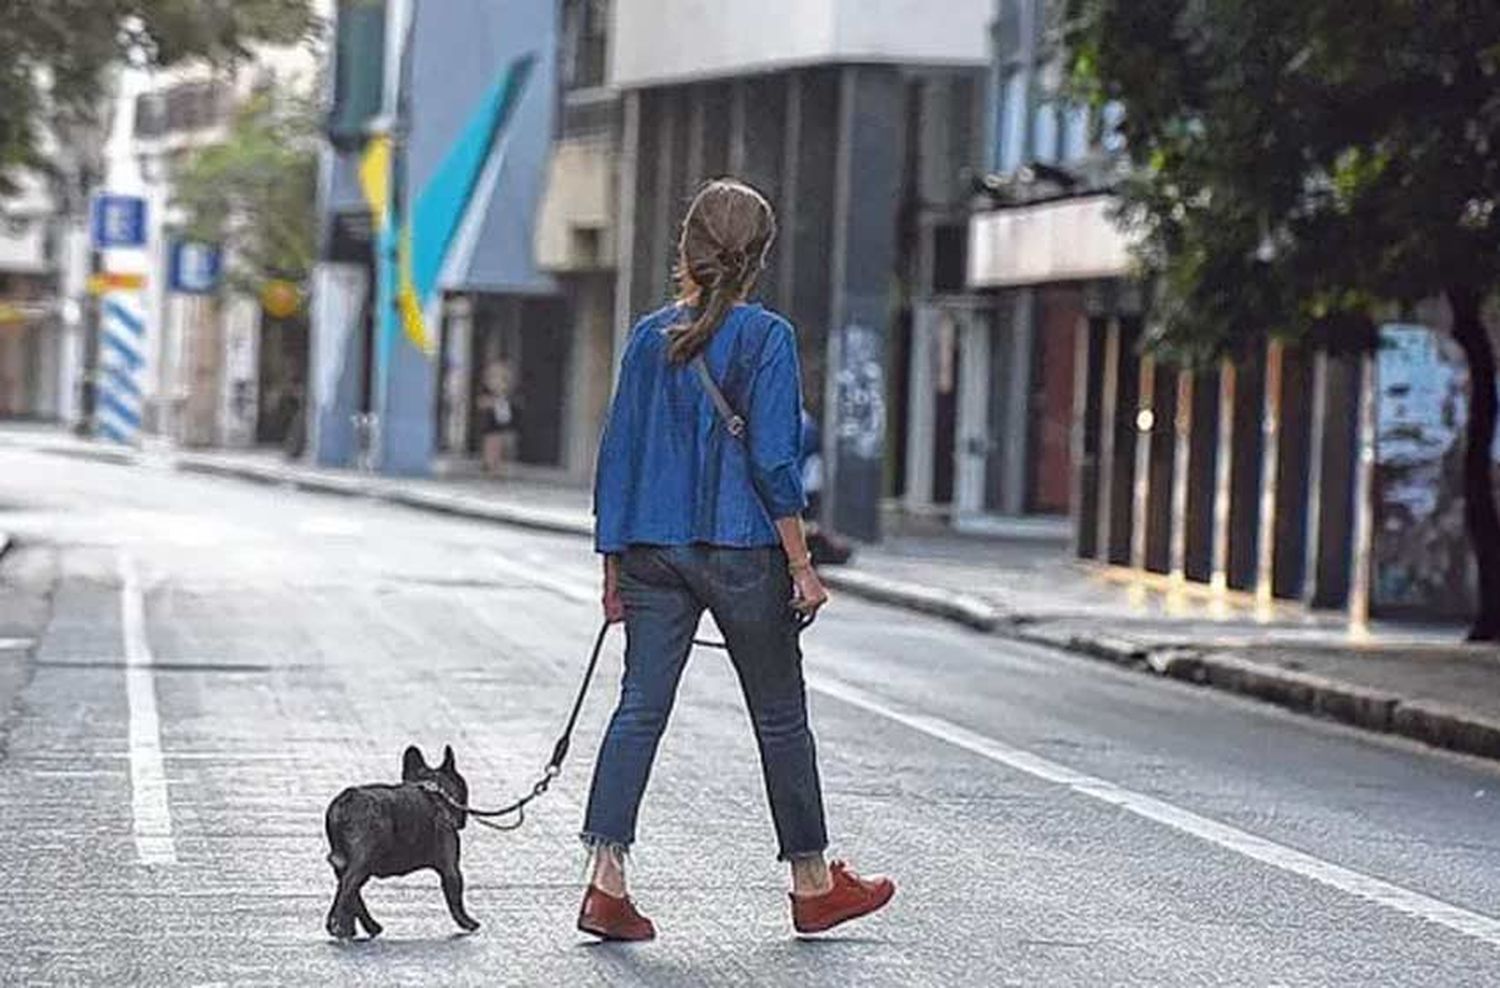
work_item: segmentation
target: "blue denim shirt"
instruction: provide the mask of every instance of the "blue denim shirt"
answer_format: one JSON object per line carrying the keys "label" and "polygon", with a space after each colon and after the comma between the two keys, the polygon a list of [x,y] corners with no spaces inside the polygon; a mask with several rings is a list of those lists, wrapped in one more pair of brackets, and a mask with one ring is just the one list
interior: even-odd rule
{"label": "blue denim shirt", "polygon": [[685,310],[672,305],[643,318],[634,328],[624,354],[618,385],[601,445],[595,481],[596,550],[616,554],[632,544],[667,545],[702,544],[745,547],[779,544],[772,520],[800,514],[807,507],[800,471],[801,391],[795,332],[788,321],[758,304],[740,304],[733,308],[703,351],[709,369],[730,404],[746,419],[747,433],[743,441],[728,434],[691,366],[668,360],[666,329],[686,318]]}

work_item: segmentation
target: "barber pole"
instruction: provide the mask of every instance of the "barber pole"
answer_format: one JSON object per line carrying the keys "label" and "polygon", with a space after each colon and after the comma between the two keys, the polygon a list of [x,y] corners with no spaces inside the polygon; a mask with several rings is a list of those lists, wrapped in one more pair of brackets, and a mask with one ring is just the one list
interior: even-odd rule
{"label": "barber pole", "polygon": [[106,292],[100,299],[101,323],[99,370],[96,410],[96,436],[124,444],[136,444],[140,430],[143,400],[142,373],[145,367],[146,327],[143,302],[139,291]]}

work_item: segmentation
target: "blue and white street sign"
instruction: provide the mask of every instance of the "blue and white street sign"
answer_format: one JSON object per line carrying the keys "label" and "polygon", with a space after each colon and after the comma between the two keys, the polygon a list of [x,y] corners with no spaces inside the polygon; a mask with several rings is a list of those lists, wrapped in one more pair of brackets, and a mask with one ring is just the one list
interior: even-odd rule
{"label": "blue and white street sign", "polygon": [[186,294],[211,294],[217,290],[221,272],[221,249],[214,245],[191,241],[174,241],[171,248],[169,272],[169,287],[171,291]]}
{"label": "blue and white street sign", "polygon": [[94,197],[91,220],[92,245],[96,249],[125,248],[144,248],[147,239],[146,202],[141,197],[104,194]]}

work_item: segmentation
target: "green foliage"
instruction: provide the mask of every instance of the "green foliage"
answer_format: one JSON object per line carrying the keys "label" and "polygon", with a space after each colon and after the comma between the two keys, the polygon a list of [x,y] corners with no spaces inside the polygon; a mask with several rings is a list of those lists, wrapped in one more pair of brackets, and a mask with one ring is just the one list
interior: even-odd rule
{"label": "green foliage", "polygon": [[307,0],[0,0],[0,196],[14,193],[13,175],[17,169],[45,167],[39,149],[42,128],[100,124],[110,68],[120,63],[161,66],[198,58],[223,65],[244,57],[251,43],[293,44],[312,35],[317,25]]}
{"label": "green foliage", "polygon": [[176,178],[173,205],[181,209],[186,219],[179,233],[192,239],[223,244],[229,264],[228,277],[232,287],[252,292],[269,277],[300,283],[306,280],[314,258],[318,122],[313,104],[307,98],[268,91],[255,97],[237,112],[225,141],[198,151]]}
{"label": "green foliage", "polygon": [[1096,102],[1119,101],[1134,175],[1124,186],[1120,216],[1143,236],[1139,257],[1156,285],[1153,343],[1190,360],[1232,352],[1268,332],[1344,338],[1387,305],[1421,300],[1463,288],[1488,293],[1500,275],[1500,4],[1470,0],[1363,0],[1358,4],[1329,0],[1066,0],[1067,36],[1078,90]]}

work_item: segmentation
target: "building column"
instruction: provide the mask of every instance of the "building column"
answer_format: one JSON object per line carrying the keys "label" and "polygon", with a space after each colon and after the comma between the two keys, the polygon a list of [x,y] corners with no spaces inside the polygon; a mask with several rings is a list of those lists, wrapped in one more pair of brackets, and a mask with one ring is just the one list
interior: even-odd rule
{"label": "building column", "polygon": [[1377,426],[1376,355],[1367,353],[1361,355],[1358,382],[1358,396],[1357,463],[1354,486],[1354,530],[1351,554],[1351,573],[1348,612],[1351,629],[1358,632],[1367,628],[1370,615],[1373,573],[1373,545],[1375,521],[1374,490]]}
{"label": "building column", "polygon": [[225,295],[220,317],[224,328],[223,368],[220,399],[220,439],[224,446],[243,448],[255,446],[258,424],[259,356],[262,327],[262,311],[257,299],[236,293]]}
{"label": "building column", "polygon": [[1225,409],[1233,437],[1229,447],[1227,585],[1234,589],[1255,590],[1259,561],[1259,522],[1262,512],[1262,489],[1265,350],[1261,349],[1244,358],[1234,369],[1233,406]]}
{"label": "building column", "polygon": [[898,68],[852,64],[841,69],[834,207],[834,249],[831,259],[829,367],[825,423],[828,438],[826,519],[832,528],[864,540],[879,539],[886,422],[886,340],[890,330],[889,292],[897,261],[897,230],[892,218],[893,205],[900,201],[904,148],[904,82]]}
{"label": "building column", "polygon": [[1205,370],[1194,373],[1191,388],[1191,408],[1188,412],[1189,446],[1187,476],[1182,480],[1185,490],[1183,575],[1191,581],[1210,583],[1214,571],[1215,517],[1218,471],[1224,453],[1220,450],[1221,390],[1219,371]]}
{"label": "building column", "polygon": [[369,291],[368,269],[361,264],[321,262],[314,267],[310,319],[310,370],[307,401],[310,411],[311,458],[317,465],[343,467],[354,465],[357,454],[355,418],[360,410],[367,341],[364,314]]}
{"label": "building column", "polygon": [[1311,607],[1342,608],[1349,600],[1352,535],[1355,522],[1354,490],[1359,444],[1360,399],[1359,392],[1359,358],[1318,353],[1313,394],[1314,414],[1312,462],[1316,471],[1316,482],[1309,485],[1306,577],[1302,599]]}
{"label": "building column", "polygon": [[1097,555],[1102,540],[1099,508],[1101,443],[1100,404],[1103,389],[1104,345],[1107,328],[1104,318],[1088,316],[1079,320],[1076,331],[1076,345],[1073,424],[1072,432],[1074,468],[1072,506],[1074,517],[1074,555],[1078,558],[1091,558]]}
{"label": "building column", "polygon": [[952,506],[955,518],[983,514],[985,506],[986,469],[991,445],[988,417],[992,336],[989,321],[979,313],[971,310],[959,316],[959,337],[957,348],[960,355],[956,430],[954,490]]}
{"label": "building column", "polygon": [[1172,434],[1173,438],[1173,457],[1168,568],[1172,579],[1179,581],[1185,580],[1187,566],[1189,519],[1189,493],[1192,446],[1192,425],[1194,405],[1195,375],[1187,369],[1180,369],[1176,375],[1176,400]]}
{"label": "building column", "polygon": [[1140,358],[1138,374],[1138,397],[1131,424],[1136,433],[1133,482],[1130,493],[1131,501],[1131,529],[1130,566],[1146,570],[1148,561],[1147,537],[1149,532],[1151,481],[1151,451],[1154,426],[1154,411],[1152,405],[1155,388],[1156,362],[1150,355]]}
{"label": "building column", "polygon": [[937,324],[942,315],[935,306],[928,304],[914,306],[912,329],[911,358],[908,385],[908,408],[906,454],[906,482],[905,501],[909,510],[920,511],[931,505],[933,494],[933,456],[935,444],[935,395],[937,384],[937,364],[935,351],[938,344]]}
{"label": "building column", "polygon": [[[613,318],[614,354],[623,355],[635,318],[633,308],[634,273],[636,267],[638,162],[641,131],[641,92],[632,90],[622,96],[622,131],[617,157],[617,189],[614,203],[616,262]],[[612,375],[618,375],[619,362],[618,358],[612,362]]]}
{"label": "building column", "polygon": [[[1014,300],[1008,330],[998,342],[1007,348],[1006,381],[993,383],[1004,388],[1004,434],[990,437],[987,423],[979,434],[987,440],[986,454],[1001,457],[999,512],[1014,517],[1024,515],[1027,504],[1027,485],[1031,475],[1031,402],[1036,322],[1036,291],[1028,286],[1013,291]],[[989,384],[989,360],[978,370]],[[963,356],[967,367],[970,358],[966,350]],[[983,511],[983,491],[978,508]],[[988,409],[988,393],[982,413]]]}
{"label": "building column", "polygon": [[1258,602],[1269,602],[1273,595],[1276,546],[1277,495],[1280,480],[1279,449],[1282,401],[1282,381],[1285,353],[1284,343],[1273,339],[1267,346],[1266,355],[1261,429],[1262,441],[1257,531],[1258,535],[1254,591]]}
{"label": "building column", "polygon": [[1217,429],[1217,449],[1213,504],[1213,528],[1210,583],[1214,589],[1223,591],[1228,588],[1231,533],[1232,470],[1234,459],[1234,415],[1238,377],[1236,365],[1226,359],[1221,365],[1219,375]]}

